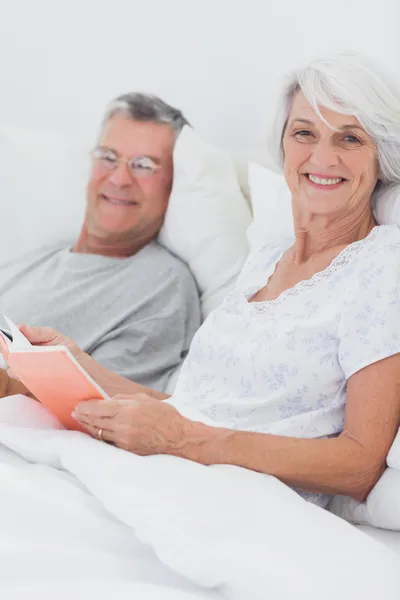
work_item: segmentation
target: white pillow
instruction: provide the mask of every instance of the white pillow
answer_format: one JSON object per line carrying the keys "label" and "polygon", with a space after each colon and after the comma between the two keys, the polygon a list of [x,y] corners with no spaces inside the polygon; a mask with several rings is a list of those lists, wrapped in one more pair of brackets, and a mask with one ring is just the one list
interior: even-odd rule
{"label": "white pillow", "polygon": [[370,525],[384,529],[388,529],[400,531],[400,429],[387,456],[387,463],[388,467],[383,474],[368,496],[365,502],[361,503],[353,499],[347,497],[337,496],[332,499],[329,508],[331,512],[349,521],[364,525]]}
{"label": "white pillow", "polygon": [[72,141],[52,132],[3,127],[0,131],[0,194],[2,210],[2,234],[0,238],[0,258],[2,262],[7,259],[44,245],[62,242],[70,243],[78,235],[83,218],[85,206],[85,192],[89,162],[89,153],[82,143]]}
{"label": "white pillow", "polygon": [[240,188],[232,161],[227,154],[202,140],[192,128],[185,126],[177,140],[174,152],[174,182],[168,209],[163,227],[158,238],[167,248],[187,262],[198,284],[201,293],[202,313],[204,318],[217,307],[234,284],[248,255],[248,246],[246,238],[246,231],[251,221],[251,212]]}
{"label": "white pillow", "polygon": [[[400,429],[392,445],[387,458],[387,465],[392,468],[397,469],[400,473]],[[400,500],[400,495],[399,498]]]}
{"label": "white pillow", "polygon": [[294,233],[292,213],[291,194],[282,175],[255,163],[249,163],[249,186],[253,215],[253,219],[247,233],[248,240],[252,251],[263,245],[267,240],[286,239],[290,240],[294,238]]}
{"label": "white pillow", "polygon": [[[274,239],[294,239],[294,232],[291,205],[291,194],[283,176],[269,169],[253,163],[249,163],[249,185],[254,217],[248,231],[248,238],[252,251],[267,240]],[[379,224],[396,224],[400,226],[400,185],[393,185],[376,195],[374,206],[375,216]]]}
{"label": "white pillow", "polygon": [[400,471],[392,468],[387,468],[368,496],[365,502],[361,503],[351,498],[342,496],[335,496],[332,500],[329,506],[329,511],[346,520],[354,523],[387,529],[400,531]]}
{"label": "white pillow", "polygon": [[375,218],[379,224],[396,224],[400,226],[400,184],[394,184],[382,191],[378,191],[375,197],[374,210]]}
{"label": "white pillow", "polygon": [[[235,171],[228,156],[200,139],[192,129],[186,126],[179,137],[174,154],[174,184],[164,225],[160,234],[160,242],[189,265],[197,281],[201,293],[203,317],[217,306],[232,286],[248,254],[246,231],[251,219],[250,211],[237,183]],[[86,188],[90,163],[89,158],[90,145],[79,140],[69,139],[54,132],[4,127],[0,131],[0,192],[2,211],[2,233],[0,237],[0,262],[41,246],[56,243],[71,243],[76,239],[82,224],[85,207]]]}
{"label": "white pillow", "polygon": [[387,459],[387,468],[369,495],[365,502],[360,503],[350,498],[338,496],[332,499],[329,509],[337,515],[349,521],[365,525],[370,525],[384,529],[388,529],[400,531],[400,429],[389,452]]}

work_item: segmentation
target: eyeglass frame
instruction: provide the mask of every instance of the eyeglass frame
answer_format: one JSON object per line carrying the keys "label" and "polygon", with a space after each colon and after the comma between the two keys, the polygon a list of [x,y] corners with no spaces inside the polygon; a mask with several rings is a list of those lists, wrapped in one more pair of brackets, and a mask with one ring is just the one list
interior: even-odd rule
{"label": "eyeglass frame", "polygon": [[[126,164],[131,176],[140,178],[153,177],[162,167],[162,165],[156,163],[153,158],[144,155],[133,157],[127,159],[120,156],[113,150],[105,147],[100,146],[93,149],[90,153],[92,160],[97,162],[106,172],[111,172],[117,169],[120,164]],[[140,160],[146,160],[151,162],[151,169],[147,170],[151,172],[140,172],[140,167],[131,164],[135,161],[139,161]],[[107,154],[115,160],[114,164],[106,164]],[[104,152],[104,156],[97,156],[95,155],[100,152]],[[141,167],[143,170],[146,167]]]}

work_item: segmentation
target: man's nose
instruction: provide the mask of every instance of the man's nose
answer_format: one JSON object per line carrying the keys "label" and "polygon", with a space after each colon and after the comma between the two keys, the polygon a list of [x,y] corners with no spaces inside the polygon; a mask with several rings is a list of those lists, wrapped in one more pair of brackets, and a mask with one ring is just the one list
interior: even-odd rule
{"label": "man's nose", "polygon": [[110,174],[107,179],[114,185],[119,187],[123,187],[127,186],[132,185],[134,179],[130,170],[127,164],[121,161],[116,167]]}

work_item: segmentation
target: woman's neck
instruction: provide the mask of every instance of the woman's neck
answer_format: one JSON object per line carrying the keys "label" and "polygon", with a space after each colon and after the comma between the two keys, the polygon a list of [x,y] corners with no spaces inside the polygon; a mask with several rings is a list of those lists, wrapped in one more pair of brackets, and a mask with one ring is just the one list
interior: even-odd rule
{"label": "woman's neck", "polygon": [[294,261],[298,264],[306,262],[314,255],[327,251],[332,248],[342,248],[367,236],[376,224],[372,211],[369,209],[362,214],[356,214],[346,218],[339,218],[328,221],[319,217],[311,217],[305,218],[299,215],[294,217],[295,234],[294,255]]}

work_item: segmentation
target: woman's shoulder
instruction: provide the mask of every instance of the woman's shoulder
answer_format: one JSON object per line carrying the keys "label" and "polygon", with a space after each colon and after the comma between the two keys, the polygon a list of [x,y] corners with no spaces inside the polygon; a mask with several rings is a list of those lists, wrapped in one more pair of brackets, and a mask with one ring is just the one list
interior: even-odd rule
{"label": "woman's shoulder", "polygon": [[284,238],[277,240],[271,240],[260,245],[250,249],[249,255],[245,265],[245,270],[253,270],[264,269],[270,265],[270,264],[278,262],[283,253],[291,246],[293,245],[293,240]]}
{"label": "woman's shoulder", "polygon": [[362,290],[367,294],[380,294],[388,290],[393,290],[399,286],[400,280],[400,228],[395,225],[382,225],[374,228],[366,239],[361,241],[360,252],[357,252],[356,260],[350,263],[348,273],[350,276],[352,283],[351,287],[358,293]]}
{"label": "woman's shoulder", "polygon": [[280,239],[267,242],[251,248],[249,254],[248,258],[240,274],[236,285],[236,289],[241,289],[247,287],[253,283],[257,285],[259,278],[264,278],[271,268],[273,268],[277,263],[284,252],[288,248],[293,244],[293,240],[287,239]]}
{"label": "woman's shoulder", "polygon": [[368,264],[377,266],[381,265],[386,267],[391,270],[400,272],[400,228],[396,225],[381,225],[374,228],[369,235],[363,248],[364,251],[360,253],[360,263],[364,269]]}
{"label": "woman's shoulder", "polygon": [[266,260],[274,260],[276,255],[283,254],[287,249],[293,245],[295,239],[287,238],[280,238],[278,239],[272,239],[268,241],[253,247],[250,249],[248,261],[250,262],[252,261],[256,263],[261,261],[262,263]]}
{"label": "woman's shoulder", "polygon": [[374,228],[368,237],[371,238],[371,250],[370,248],[371,255],[375,253],[381,252],[390,254],[391,252],[396,251],[400,246],[400,227],[394,224],[389,225],[379,225]]}

